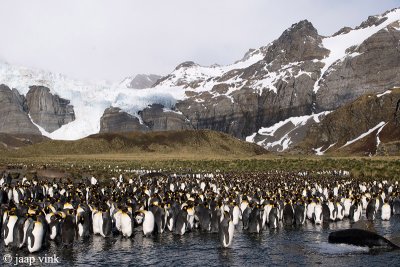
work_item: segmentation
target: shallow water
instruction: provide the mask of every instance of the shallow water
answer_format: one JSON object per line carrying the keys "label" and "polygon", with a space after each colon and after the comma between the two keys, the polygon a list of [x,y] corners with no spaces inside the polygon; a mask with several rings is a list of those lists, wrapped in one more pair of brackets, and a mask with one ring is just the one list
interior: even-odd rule
{"label": "shallow water", "polygon": [[[60,264],[43,264],[51,266],[141,266],[145,265],[176,266],[266,266],[270,265],[279,266],[311,266],[315,265],[338,266],[398,266],[400,258],[400,251],[371,250],[366,248],[344,245],[330,244],[327,242],[330,231],[349,228],[351,223],[347,220],[323,226],[316,226],[309,222],[298,228],[282,228],[275,230],[266,229],[260,234],[249,234],[236,229],[232,247],[223,249],[220,245],[218,239],[218,234],[209,234],[196,231],[181,236],[177,236],[167,232],[159,236],[151,237],[143,237],[140,227],[136,229],[135,236],[129,239],[118,236],[107,238],[95,236],[85,240],[77,240],[73,248],[65,248],[50,241],[50,247],[38,253],[30,254],[26,248],[19,250],[14,250],[4,246],[3,241],[0,246],[0,255],[10,254],[13,262],[10,266],[14,264],[16,259],[25,260],[17,257],[33,257],[32,267],[40,265],[39,257],[57,255]],[[400,217],[396,216],[388,222],[376,220],[374,224],[377,232],[389,239],[400,236]],[[22,267],[28,264],[17,264]]]}

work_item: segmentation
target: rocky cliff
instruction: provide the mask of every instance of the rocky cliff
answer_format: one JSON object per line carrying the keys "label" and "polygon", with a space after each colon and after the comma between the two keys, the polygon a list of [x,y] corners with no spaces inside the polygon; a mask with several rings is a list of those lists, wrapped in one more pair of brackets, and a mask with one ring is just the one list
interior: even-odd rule
{"label": "rocky cliff", "polygon": [[140,131],[145,132],[149,130],[147,126],[140,122],[138,118],[131,115],[123,111],[119,108],[111,107],[106,109],[100,121],[100,133],[128,132],[135,131]]}
{"label": "rocky cliff", "polygon": [[20,95],[18,91],[14,89],[12,90],[8,87],[4,85],[0,85],[0,133],[19,134],[35,134],[39,135],[41,134],[39,130],[31,121],[28,115],[28,108],[25,97],[22,95]]}
{"label": "rocky cliff", "polygon": [[348,55],[342,60],[334,64],[327,70],[326,74],[319,84],[320,88],[317,93],[316,98],[317,110],[333,110],[345,104],[354,100],[364,94],[383,91],[400,85],[400,30],[400,22],[396,21],[371,36],[358,46],[348,48]]}
{"label": "rocky cliff", "polygon": [[[321,36],[309,21],[304,20],[294,24],[276,40],[257,49],[250,49],[242,59],[230,65],[222,66],[217,65],[203,66],[190,61],[179,64],[170,74],[157,80],[150,89],[134,90],[130,88],[141,88],[151,83],[149,77],[142,76],[126,79],[121,85],[99,84],[92,85],[67,79],[63,76],[8,66],[0,63],[0,82],[18,90],[20,95],[26,95],[27,101],[12,100],[18,109],[31,114],[33,122],[43,127],[51,138],[66,139],[68,135],[80,138],[96,133],[136,131],[162,131],[188,129],[209,129],[228,133],[236,137],[257,143],[271,150],[280,151],[289,150],[313,136],[308,151],[312,148],[321,153],[335,142],[347,142],[359,133],[354,121],[347,117],[342,122],[348,135],[345,139],[330,132],[330,137],[312,134],[318,125],[328,125],[332,114],[326,115],[366,94],[375,95],[400,85],[400,9],[395,9],[378,16],[372,16],[355,28],[345,27],[331,36]],[[50,92],[40,87],[31,91],[31,85],[40,85],[48,88],[59,96],[49,96]],[[10,128],[17,128],[13,119],[7,119]],[[74,118],[66,99],[70,100],[75,112]],[[362,126],[361,131],[373,126],[372,121]],[[337,134],[342,131],[337,125],[331,130]],[[146,85],[139,85],[144,80],[150,81]],[[382,132],[390,127],[385,125]],[[63,125],[60,130],[53,130]]]}
{"label": "rocky cliff", "polygon": [[[253,51],[241,61],[227,68],[212,67],[210,70],[190,62],[179,65],[172,74],[159,81],[158,86],[182,86],[186,92],[187,98],[177,103],[176,108],[187,117],[195,129],[209,129],[226,132],[242,139],[264,126],[268,126],[292,116],[311,114],[313,101],[313,87],[320,74],[320,69],[324,66],[319,61],[330,52],[322,46],[322,37],[309,21],[301,21],[287,30],[275,41],[269,45]],[[209,72],[221,73],[215,76],[206,76]]]}
{"label": "rocky cliff", "polygon": [[384,153],[384,150],[379,148],[393,142],[400,141],[400,88],[396,88],[379,94],[367,94],[360,97],[356,100],[341,107],[327,115],[319,124],[315,124],[311,126],[307,135],[303,141],[297,147],[312,153],[311,149],[319,154],[328,153],[357,154],[364,155],[373,155],[380,149],[380,153]]}
{"label": "rocky cliff", "polygon": [[61,126],[66,124],[75,120],[75,116],[73,106],[69,104],[70,101],[59,97],[59,96],[51,94],[49,88],[42,86],[30,86],[30,90],[28,92],[26,96],[28,113],[29,113],[33,122],[39,125],[43,128],[48,132],[52,132],[60,128]]}

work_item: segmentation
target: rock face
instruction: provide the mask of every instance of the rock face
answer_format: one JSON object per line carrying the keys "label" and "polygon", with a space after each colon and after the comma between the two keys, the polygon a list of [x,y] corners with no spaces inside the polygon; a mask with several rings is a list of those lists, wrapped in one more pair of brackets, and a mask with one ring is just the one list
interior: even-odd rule
{"label": "rock face", "polygon": [[316,95],[317,111],[332,110],[352,101],[364,94],[378,92],[400,85],[400,54],[399,50],[400,32],[400,25],[398,21],[381,30],[366,40],[359,46],[354,48],[344,60],[337,63],[332,66],[320,84],[320,88]]}
{"label": "rock face", "polygon": [[30,89],[26,96],[28,111],[31,117],[34,122],[42,127],[48,132],[52,132],[58,129],[63,125],[75,120],[75,116],[73,106],[69,105],[70,101],[59,97],[59,96],[51,94],[49,88],[42,86],[30,86]]}
{"label": "rock face", "polygon": [[142,119],[142,124],[138,118],[116,108],[113,107],[106,109],[101,119],[100,126],[101,124],[100,133],[125,132],[129,132],[138,131],[142,132],[153,131],[161,131],[180,130],[193,129],[193,128],[185,117],[181,113],[171,110],[165,109],[161,104],[154,104],[139,112],[139,115]]}
{"label": "rock face", "polygon": [[112,107],[106,109],[100,121],[100,133],[126,132],[137,131],[148,131],[148,127],[140,123],[139,119],[125,112],[121,111],[121,109]]}
{"label": "rock face", "polygon": [[33,124],[29,118],[27,111],[28,109],[25,97],[19,94],[17,90],[14,89],[12,90],[8,87],[4,85],[0,85],[0,132],[4,133],[15,134],[28,134],[39,135],[41,134],[38,128]]}
{"label": "rock face", "polygon": [[[241,60],[226,66],[202,66],[191,61],[181,63],[168,75],[164,77],[139,75],[125,80],[122,85],[82,87],[82,101],[94,101],[94,108],[103,108],[105,102],[138,113],[133,115],[116,108],[106,109],[101,120],[101,132],[152,131],[163,131],[189,129],[207,129],[224,132],[242,139],[249,139],[272,150],[284,150],[304,139],[310,148],[318,149],[321,153],[327,149],[338,150],[334,144],[342,145],[381,122],[378,117],[368,120],[371,112],[379,114],[376,103],[364,102],[369,104],[354,118],[349,115],[329,115],[324,119],[313,116],[336,110],[366,94],[374,95],[400,85],[400,9],[396,9],[379,16],[372,16],[355,28],[344,27],[333,35],[328,37],[321,36],[309,21],[303,20],[286,30],[278,39],[263,47],[249,50]],[[51,131],[73,119],[70,107],[64,100],[51,95],[44,87],[29,90],[26,105],[24,98],[15,95],[14,103],[24,112],[30,112],[33,121]],[[0,65],[0,79],[24,89],[33,84],[54,86],[53,90],[64,93],[63,86],[69,84],[67,91],[71,92],[80,84],[65,81],[52,75],[35,75],[35,81],[50,80],[45,83],[35,83],[23,69],[17,77],[14,71],[4,71]],[[76,126],[90,120],[88,128],[81,132],[91,134],[97,129],[98,121],[88,115],[78,116]],[[396,133],[395,124],[387,124],[381,131],[383,140],[391,128]],[[272,134],[266,130],[284,121],[288,121]],[[370,138],[370,147],[376,149],[376,138]],[[310,118],[298,124],[297,118],[308,116]],[[126,88],[144,88],[149,86],[153,88],[133,91]],[[314,132],[321,125],[321,134]],[[353,126],[362,123],[359,129]]]}
{"label": "rock face", "polygon": [[163,78],[161,76],[153,74],[145,75],[147,74],[139,74],[132,78],[128,78],[122,83],[125,83],[128,88],[137,89],[143,89],[152,87],[160,78]]}
{"label": "rock face", "polygon": [[367,154],[375,154],[378,147],[388,143],[400,141],[400,87],[380,94],[368,94],[361,97],[355,101],[337,109],[328,115],[318,124],[311,126],[307,136],[300,146],[307,149],[312,148],[327,152],[344,152]]}
{"label": "rock face", "polygon": [[194,129],[189,122],[182,113],[171,110],[165,109],[162,105],[158,104],[154,104],[143,110],[140,114],[144,122],[148,127],[152,131],[162,131],[177,130],[181,130]]}
{"label": "rock face", "polygon": [[[330,52],[322,46],[322,38],[309,21],[301,21],[283,33],[280,38],[268,46],[252,52],[254,57],[257,53],[263,55],[263,59],[245,68],[232,70],[211,79],[201,75],[199,80],[186,80],[180,79],[173,81],[177,74],[168,75],[161,83],[169,84],[173,83],[178,86],[184,86],[188,89],[210,86],[211,90],[198,92],[195,90],[187,91],[188,98],[177,103],[176,107],[188,118],[195,129],[211,129],[228,133],[243,139],[263,126],[271,125],[285,119],[298,114],[311,114],[313,101],[312,90],[323,66],[319,61]],[[182,71],[182,68],[193,68],[197,66],[193,63],[187,62],[177,67],[176,71]]]}

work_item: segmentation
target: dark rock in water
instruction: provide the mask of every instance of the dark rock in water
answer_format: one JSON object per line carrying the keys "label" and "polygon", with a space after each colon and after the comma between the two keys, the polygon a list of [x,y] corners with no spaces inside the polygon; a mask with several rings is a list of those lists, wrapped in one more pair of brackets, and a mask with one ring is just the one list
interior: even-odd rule
{"label": "dark rock in water", "polygon": [[30,90],[28,92],[26,96],[28,111],[33,121],[34,122],[44,128],[48,132],[52,132],[60,128],[61,126],[66,124],[75,120],[75,114],[73,108],[69,100],[61,98],[59,96],[51,94],[49,88],[42,86],[29,86]]}
{"label": "dark rock in water", "polygon": [[369,247],[369,248],[376,247],[381,247],[393,249],[400,249],[400,247],[383,237],[375,233],[366,230],[358,229],[347,229],[345,230],[341,230],[330,233],[328,239],[329,243],[340,243],[358,246]]}
{"label": "dark rock in water", "polygon": [[105,110],[103,115],[100,121],[100,133],[124,132],[138,131],[145,132],[149,130],[147,126],[143,124],[141,124],[138,118],[127,113],[122,111],[120,108],[110,107]]}
{"label": "dark rock in water", "polygon": [[41,134],[38,128],[33,124],[29,118],[28,113],[28,108],[26,100],[24,96],[19,94],[16,89],[11,90],[10,88],[5,85],[0,85],[0,132],[4,133],[17,134],[30,134],[39,135]]}

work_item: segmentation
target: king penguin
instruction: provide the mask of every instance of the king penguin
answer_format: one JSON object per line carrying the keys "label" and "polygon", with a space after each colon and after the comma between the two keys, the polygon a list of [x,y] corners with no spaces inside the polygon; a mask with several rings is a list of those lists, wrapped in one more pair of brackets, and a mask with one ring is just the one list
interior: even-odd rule
{"label": "king penguin", "polygon": [[187,206],[184,206],[182,210],[178,213],[178,215],[176,219],[175,228],[175,234],[182,235],[184,235],[185,234],[188,223],[187,219],[188,217]]}
{"label": "king penguin", "polygon": [[16,215],[16,210],[17,209],[13,208],[11,210],[4,214],[5,217],[3,225],[3,237],[5,245],[6,246],[11,245],[9,244],[13,243],[14,237],[14,232],[15,226],[17,222],[18,218]]}
{"label": "king penguin", "polygon": [[235,227],[230,217],[228,212],[224,212],[224,214],[223,218],[220,222],[219,227],[219,235],[220,241],[222,245],[224,248],[229,247],[232,243],[233,238],[234,234],[234,227]]}
{"label": "king penguin", "polygon": [[27,230],[26,236],[27,242],[27,246],[30,253],[36,252],[39,251],[42,247],[44,241],[45,233],[45,227],[41,221],[34,217],[33,221],[30,224]]}
{"label": "king penguin", "polygon": [[384,220],[390,220],[391,214],[391,206],[389,204],[387,199],[385,199],[383,206],[382,204],[381,219]]}
{"label": "king penguin", "polygon": [[155,225],[155,221],[153,213],[151,211],[141,210],[140,210],[136,213],[140,213],[143,214],[144,217],[142,223],[142,229],[143,233],[145,236],[149,236],[153,233]]}
{"label": "king penguin", "polygon": [[76,233],[75,222],[75,218],[73,214],[73,210],[69,209],[68,208],[68,213],[67,215],[61,224],[61,239],[64,246],[72,246],[74,241],[74,238]]}

